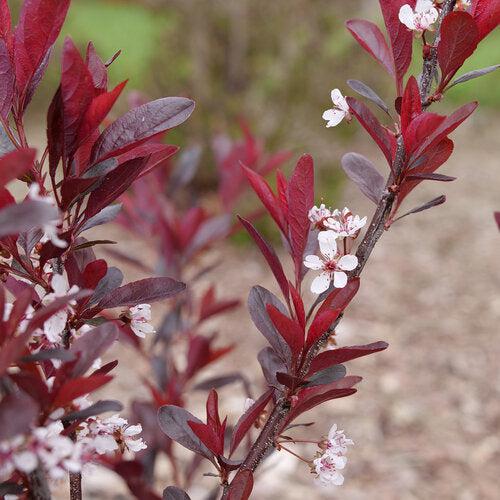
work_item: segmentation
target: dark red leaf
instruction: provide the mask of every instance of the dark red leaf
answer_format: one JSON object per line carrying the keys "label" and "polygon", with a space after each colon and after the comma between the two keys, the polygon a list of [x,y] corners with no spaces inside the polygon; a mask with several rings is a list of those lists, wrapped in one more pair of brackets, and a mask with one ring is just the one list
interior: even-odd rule
{"label": "dark red leaf", "polygon": [[287,368],[285,363],[272,347],[268,346],[259,351],[257,358],[261,367],[264,376],[269,386],[278,388],[279,384],[276,378],[276,374],[279,372],[286,372]]}
{"label": "dark red leaf", "polygon": [[100,185],[90,195],[85,212],[87,218],[92,217],[114,201],[127,190],[143,171],[146,168],[149,157],[140,157],[124,163],[105,175]]}
{"label": "dark red leaf", "polygon": [[500,2],[493,0],[473,0],[470,11],[476,23],[479,30],[479,39],[482,40],[483,38],[500,24]]}
{"label": "dark red leaf", "polygon": [[33,294],[32,290],[29,287],[21,292],[14,302],[11,310],[9,316],[7,324],[7,328],[9,332],[15,332],[18,326],[22,320],[25,315],[26,311],[32,300]]}
{"label": "dark red leaf", "polygon": [[282,171],[278,170],[276,173],[277,195],[278,200],[280,207],[286,221],[288,218],[288,182]]}
{"label": "dark red leaf", "polygon": [[87,46],[86,59],[86,63],[89,71],[92,76],[93,83],[94,87],[97,91],[103,92],[106,90],[108,81],[107,69],[106,66],[96,52],[94,45],[90,41]]}
{"label": "dark red leaf", "polygon": [[363,155],[351,152],[344,155],[341,160],[342,168],[347,175],[358,187],[363,194],[376,204],[378,204],[384,192],[386,182],[384,178],[378,171],[373,163]]}
{"label": "dark red leaf", "polygon": [[479,40],[479,31],[474,20],[471,15],[465,12],[458,11],[452,12],[445,17],[441,26],[441,38],[437,50],[437,54],[439,65],[441,69],[441,80],[438,91],[442,91],[465,61],[474,52]]}
{"label": "dark red leaf", "polygon": [[497,225],[500,231],[500,212],[494,212],[494,218]]}
{"label": "dark red leaf", "polygon": [[407,157],[411,157],[415,150],[418,150],[423,143],[435,132],[447,117],[433,113],[426,112],[420,114],[412,120],[406,129],[403,135],[404,143]]}
{"label": "dark red leaf", "polygon": [[265,240],[251,223],[238,215],[238,218],[259,248],[266,260],[286,300],[288,300],[289,295],[288,282],[283,270],[281,263],[272,246]]}
{"label": "dark red leaf", "polygon": [[287,423],[291,422],[301,414],[324,402],[334,399],[350,396],[356,392],[352,387],[361,381],[361,377],[349,376],[325,385],[320,385],[302,389],[299,394],[297,403],[292,409],[288,416]]}
{"label": "dark red leaf", "polygon": [[38,415],[39,407],[36,401],[22,392],[15,392],[17,393],[8,394],[3,397],[0,403],[0,441],[5,441],[29,432],[31,427],[36,421]]}
{"label": "dark red leaf", "polygon": [[163,500],[190,500],[190,498],[188,494],[184,491],[174,486],[168,486],[163,492]]}
{"label": "dark red leaf", "polygon": [[253,475],[251,471],[246,469],[240,469],[232,481],[228,491],[228,500],[249,500],[253,487]]}
{"label": "dark red leaf", "polygon": [[94,145],[91,157],[92,162],[96,163],[125,152],[142,143],[151,137],[179,125],[189,118],[194,109],[194,104],[192,100],[180,97],[166,97],[145,104],[132,109],[105,129]]}
{"label": "dark red leaf", "polygon": [[404,178],[407,180],[429,180],[445,182],[450,182],[456,180],[456,177],[453,177],[441,174],[433,173],[417,173],[408,175]]}
{"label": "dark red leaf", "polygon": [[97,188],[99,184],[95,177],[88,178],[78,177],[67,177],[62,181],[61,188],[61,201],[60,206],[61,210],[65,211],[75,203],[81,199],[95,188]]}
{"label": "dark red leaf", "polygon": [[303,155],[299,160],[289,181],[288,186],[288,221],[290,242],[293,256],[295,263],[297,276],[302,268],[303,256],[306,246],[311,225],[308,216],[309,211],[314,204],[314,171],[313,160],[310,155]]}
{"label": "dark red leaf", "polygon": [[95,375],[88,377],[81,377],[69,380],[70,381],[65,382],[57,392],[56,396],[53,402],[54,406],[64,406],[80,396],[91,393],[111,381],[113,377],[108,375]]}
{"label": "dark red leaf", "polygon": [[213,462],[213,454],[192,430],[189,423],[197,423],[202,424],[202,422],[185,409],[172,405],[161,406],[158,412],[158,419],[161,430],[171,439],[182,445],[189,450],[201,455]]}
{"label": "dark red leaf", "polygon": [[342,363],[364,356],[381,351],[387,348],[388,344],[385,342],[379,341],[367,345],[349,346],[329,350],[322,352],[315,357],[312,362],[308,374],[310,375],[335,365]]}
{"label": "dark red leaf", "polygon": [[201,422],[192,421],[188,420],[187,423],[193,432],[199,439],[213,454],[218,456],[223,454],[223,447],[219,438],[216,432],[209,426]]}
{"label": "dark red leaf", "polygon": [[[96,359],[101,356],[111,347],[118,337],[118,330],[115,324],[109,322],[101,325],[88,332],[74,341],[71,346],[70,351],[77,359],[76,363],[70,365],[70,375],[73,377],[81,377],[89,370]],[[62,367],[63,371],[67,368]]]}
{"label": "dark red leaf", "polygon": [[218,395],[216,391],[212,388],[209,393],[206,404],[207,424],[209,425],[215,430],[220,428],[221,424],[218,407]]}
{"label": "dark red leaf", "polygon": [[351,111],[377,144],[382,151],[390,166],[392,163],[393,150],[395,149],[395,140],[393,135],[386,129],[382,125],[365,104],[352,97],[347,97],[346,99]]}
{"label": "dark red leaf", "polygon": [[114,89],[108,92],[104,92],[94,97],[87,109],[81,123],[78,133],[78,142],[81,143],[89,137],[94,132],[107,116],[121,93],[127,82],[126,80],[116,86]]}
{"label": "dark red leaf", "polygon": [[17,149],[6,154],[0,158],[0,187],[3,187],[11,181],[25,174],[33,165],[36,153],[36,149]]}
{"label": "dark red leaf", "polygon": [[61,419],[67,422],[74,420],[83,420],[89,417],[98,415],[102,413],[109,412],[119,412],[123,410],[123,406],[120,402],[113,400],[100,400],[95,403],[81,410],[69,413],[64,415]]}
{"label": "dark red leaf", "polygon": [[337,309],[328,309],[322,310],[320,309],[316,315],[308,330],[306,345],[306,349],[309,349],[322,335],[326,333],[333,322],[337,319],[341,312],[341,310]]}
{"label": "dark red leaf", "polygon": [[28,395],[42,407],[51,403],[51,397],[45,379],[42,379],[41,375],[36,367],[30,367],[32,371],[24,370],[20,370],[15,373],[9,373],[9,378],[23,391]]}
{"label": "dark red leaf", "polygon": [[418,158],[422,152],[426,151],[438,143],[452,132],[465,120],[474,112],[478,105],[478,102],[471,102],[461,107],[453,113],[445,118],[437,128],[424,140],[413,154],[413,158]]}
{"label": "dark red leaf", "polygon": [[161,498],[153,489],[146,478],[145,466],[138,459],[134,460],[124,460],[122,457],[121,461],[109,465],[110,468],[123,478],[134,498],[142,500],[161,500]]}
{"label": "dark red leaf", "polygon": [[51,48],[58,36],[70,4],[70,0],[25,0],[22,7],[18,24],[15,31],[15,45],[14,49],[15,59],[16,84],[21,100],[21,110],[25,109],[35,89],[42,77],[47,64],[47,58]]}
{"label": "dark red leaf", "polygon": [[94,96],[94,90],[92,78],[83,59],[78,50],[70,38],[66,38],[63,46],[61,84],[61,95],[63,107],[64,141],[64,147],[63,151],[65,159],[71,158],[78,146],[78,134],[85,114]]}
{"label": "dark red leaf", "polygon": [[413,74],[408,80],[403,94],[401,106],[401,128],[404,134],[412,120],[422,112],[422,107],[418,84]]}
{"label": "dark red leaf", "polygon": [[446,202],[446,197],[445,195],[441,195],[411,210],[400,216],[396,219],[394,220],[398,220],[409,215],[421,212],[442,204]]}
{"label": "dark red leaf", "polygon": [[277,308],[269,303],[266,307],[268,313],[271,320],[278,332],[283,338],[291,349],[293,356],[297,357],[300,353],[304,344],[305,331],[298,323],[281,312]]}
{"label": "dark red leaf", "polygon": [[278,372],[275,374],[277,382],[280,384],[284,386],[293,390],[301,385],[302,379],[299,377],[291,375],[285,372]]}
{"label": "dark red leaf", "polygon": [[258,418],[272,397],[273,390],[269,389],[257,399],[253,405],[240,417],[233,430],[232,434],[229,457],[238,447],[244,437]]}
{"label": "dark red leaf", "polygon": [[389,110],[387,105],[373,89],[363,82],[358,80],[351,79],[347,80],[347,84],[356,92],[362,96],[368,99],[375,104],[386,113],[390,116]]}
{"label": "dark red leaf", "polygon": [[106,275],[108,268],[106,261],[102,259],[98,259],[87,264],[83,272],[83,288],[94,290],[101,279]]}
{"label": "dark red leaf", "polygon": [[358,42],[374,59],[380,63],[393,78],[395,78],[395,72],[393,58],[384,36],[378,27],[373,23],[366,20],[357,19],[353,19],[346,22],[346,26],[351,33]]}
{"label": "dark red leaf", "polygon": [[261,201],[284,235],[287,235],[286,224],[285,219],[275,196],[268,184],[264,178],[249,168],[243,165],[242,167],[245,174],[253,189]]}
{"label": "dark red leaf", "polygon": [[14,93],[14,72],[12,66],[10,52],[6,41],[0,38],[0,116],[6,119],[11,109]]}
{"label": "dark red leaf", "polygon": [[10,48],[12,41],[12,24],[11,15],[8,3],[8,0],[0,0],[0,38],[3,38],[7,43]]}
{"label": "dark red leaf", "polygon": [[344,288],[334,289],[328,294],[318,311],[317,315],[327,310],[331,309],[343,312],[355,296],[359,289],[360,283],[360,277],[354,277],[349,279],[347,284]]}
{"label": "dark red leaf", "polygon": [[291,358],[291,352],[289,346],[278,332],[270,318],[267,309],[267,305],[271,304],[280,310],[282,314],[286,314],[286,307],[279,300],[276,296],[264,288],[259,286],[253,286],[249,294],[248,301],[248,309],[252,320],[257,328],[267,340],[281,360],[287,364]]}
{"label": "dark red leaf", "polygon": [[98,305],[99,309],[105,309],[126,306],[133,306],[143,303],[148,303],[169,298],[185,290],[186,286],[185,284],[168,277],[156,277],[152,278],[148,278],[129,283],[112,291],[107,295],[102,298]]}
{"label": "dark red leaf", "polygon": [[403,79],[411,62],[412,56],[413,33],[402,24],[399,19],[399,14],[400,8],[405,4],[409,4],[413,9],[415,6],[415,0],[379,0],[390,42],[393,55],[398,95],[403,94]]}
{"label": "dark red leaf", "polygon": [[205,320],[213,316],[229,310],[239,306],[241,301],[237,300],[229,300],[217,301],[215,297],[215,291],[214,287],[210,287],[208,291],[204,294],[201,300],[199,318],[200,322]]}
{"label": "dark red leaf", "polygon": [[59,86],[51,101],[47,114],[47,144],[49,156],[49,174],[55,183],[57,168],[61,159],[63,154],[64,136],[63,109],[61,91],[61,87]]}
{"label": "dark red leaf", "polygon": [[306,319],[304,304],[302,299],[299,293],[293,285],[289,282],[289,287],[296,316],[299,323],[302,328],[305,329]]}
{"label": "dark red leaf", "polygon": [[8,339],[2,344],[2,348],[0,350],[0,377],[6,373],[11,364],[18,360],[22,355],[31,336],[31,332],[28,331]]}

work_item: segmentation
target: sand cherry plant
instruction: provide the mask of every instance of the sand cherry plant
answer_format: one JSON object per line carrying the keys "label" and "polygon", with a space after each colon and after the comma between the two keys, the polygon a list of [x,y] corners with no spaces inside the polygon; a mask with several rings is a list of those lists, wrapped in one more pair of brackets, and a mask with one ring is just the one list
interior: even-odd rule
{"label": "sand cherry plant", "polygon": [[[355,19],[345,23],[352,35],[395,81],[394,101],[388,105],[365,83],[349,79],[349,87],[380,109],[376,115],[365,102],[334,89],[331,94],[333,107],[322,114],[328,128],[356,120],[376,143],[389,165],[385,176],[363,155],[348,152],[342,159],[343,170],[376,206],[372,219],[316,199],[312,156],[301,155],[289,179],[278,168],[291,156],[286,151],[267,156],[245,125],[242,142],[216,136],[213,146],[219,180],[219,209],[209,210],[196,203],[189,186],[201,161],[198,148],[188,148],[173,162],[177,147],[164,143],[169,130],[189,119],[195,102],[183,97],[166,97],[149,102],[134,93],[129,112],[113,120],[107,118],[127,82],[108,90],[108,69],[120,54],[103,63],[91,43],[83,56],[68,37],[62,46],[60,83],[47,110],[47,146],[40,152],[32,148],[25,128],[25,114],[41,80],[70,4],[70,0],[24,0],[17,26],[13,27],[7,0],[0,0],[0,312],[0,495],[15,498],[51,499],[51,485],[68,477],[70,499],[82,499],[82,478],[98,465],[120,474],[136,499],[160,499],[156,484],[172,484],[163,490],[163,499],[189,499],[187,491],[211,463],[214,482],[210,498],[237,500],[250,498],[260,465],[272,452],[293,454],[320,487],[341,486],[352,440],[333,424],[325,437],[299,420],[304,413],[327,402],[355,394],[361,377],[348,374],[344,363],[387,349],[385,341],[344,347],[334,344],[335,330],[359,288],[362,271],[382,234],[401,218],[444,203],[442,195],[401,215],[401,204],[421,181],[451,181],[455,178],[435,172],[450,158],[454,145],[449,135],[476,110],[474,101],[445,116],[428,110],[444,98],[449,88],[493,71],[498,65],[454,77],[479,44],[500,22],[500,6],[497,0],[379,0],[389,41],[371,21]],[[238,299],[218,299],[215,284],[202,288],[199,279],[216,266],[215,251],[206,251],[242,227],[260,250],[274,278],[281,297],[256,284],[250,291],[247,305],[251,319],[269,345],[256,354],[264,375],[261,383],[252,384],[238,371],[200,379],[204,369],[234,349],[206,324],[207,320],[238,307]],[[110,383],[119,360],[101,361],[117,341],[129,346],[151,367],[140,396],[133,398],[127,419],[120,401],[99,399],[92,393]],[[142,271],[147,277],[123,285],[123,272],[93,252],[115,242],[92,238],[92,229],[114,220],[139,238],[156,242],[157,266],[120,250],[108,249],[108,254]],[[278,253],[253,225],[261,210],[233,220],[231,215],[247,185],[253,189],[282,237],[284,252]],[[220,415],[218,389],[229,384],[242,388],[243,411],[236,421]],[[190,392],[207,391],[205,418],[200,419],[186,409]],[[160,323],[152,314],[151,302],[162,301],[165,313]],[[171,474],[166,478],[155,464],[165,454]],[[419,77],[407,74],[413,58],[422,61]],[[179,459],[178,444],[192,452],[189,459]],[[264,178],[276,170],[275,190]],[[283,266],[281,256],[288,254],[290,266]],[[199,264],[204,253],[214,261]]]}

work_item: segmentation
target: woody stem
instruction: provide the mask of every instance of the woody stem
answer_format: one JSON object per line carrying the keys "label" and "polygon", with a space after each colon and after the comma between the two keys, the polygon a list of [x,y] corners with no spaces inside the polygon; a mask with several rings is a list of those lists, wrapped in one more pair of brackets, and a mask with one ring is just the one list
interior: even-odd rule
{"label": "woody stem", "polygon": [[456,4],[456,0],[445,0],[442,5],[439,17],[437,22],[436,35],[434,39],[433,45],[430,49],[430,53],[424,61],[421,79],[420,90],[421,101],[423,106],[428,106],[432,103],[428,98],[432,84],[434,74],[437,67],[437,47],[441,38],[440,29],[442,22],[445,16],[452,12]]}

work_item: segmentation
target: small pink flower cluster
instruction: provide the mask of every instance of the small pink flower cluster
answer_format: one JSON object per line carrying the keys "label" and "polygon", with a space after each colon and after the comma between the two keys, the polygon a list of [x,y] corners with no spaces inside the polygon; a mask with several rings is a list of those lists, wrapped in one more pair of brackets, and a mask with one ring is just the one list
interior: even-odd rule
{"label": "small pink flower cluster", "polygon": [[77,432],[77,442],[62,434],[64,428],[60,420],[54,421],[44,427],[34,428],[29,436],[17,436],[7,441],[0,442],[0,481],[7,480],[15,470],[28,474],[34,471],[38,465],[42,465],[52,479],[56,480],[64,478],[67,472],[81,472],[84,465],[96,460],[98,455],[112,454],[117,451],[121,453],[127,451],[135,453],[148,447],[138,435],[142,432],[142,425],[129,425],[128,421],[118,415],[114,415],[108,418],[91,417],[81,425]]}
{"label": "small pink flower cluster", "polygon": [[78,432],[78,442],[82,444],[85,450],[93,452],[99,455],[109,454],[119,450],[122,453],[126,451],[137,452],[148,447],[138,435],[142,432],[142,427],[140,424],[136,425],[129,425],[128,421],[118,415],[114,415],[110,417],[103,419],[96,417],[89,418]]}
{"label": "small pink flower cluster", "polygon": [[155,333],[155,329],[150,323],[152,317],[151,312],[151,308],[150,304],[137,304],[139,305],[130,308],[123,314],[130,322],[130,327],[134,333],[136,335],[141,338],[145,338],[147,334]]}
{"label": "small pink flower cluster", "polygon": [[[329,289],[332,279],[334,288],[344,288],[347,283],[347,275],[345,271],[352,271],[358,266],[358,257],[349,253],[350,240],[355,239],[367,221],[367,217],[361,218],[357,215],[353,215],[349,209],[345,207],[342,211],[336,210],[332,211],[322,204],[318,207],[314,206],[309,212],[309,219],[319,231],[318,238],[319,248],[322,256],[312,255],[306,255],[304,262],[304,267],[322,272],[312,281],[311,291],[316,294],[320,294]],[[337,242],[338,237],[343,239],[340,251]]]}
{"label": "small pink flower cluster", "polygon": [[72,472],[80,472],[82,465],[82,445],[73,442],[69,437],[61,435],[63,428],[61,421],[55,421],[44,427],[35,427],[29,436],[17,436],[7,441],[0,442],[0,481],[7,480],[16,469],[27,474],[33,472],[40,463],[52,479],[61,479],[65,477],[67,471]]}
{"label": "small pink flower cluster", "polygon": [[337,430],[337,426],[335,423],[331,428],[328,435],[328,439],[321,443],[324,451],[313,461],[314,469],[317,476],[317,481],[320,485],[325,486],[332,485],[339,486],[344,483],[344,477],[340,471],[345,468],[347,461],[346,453],[347,453],[347,446],[354,444],[352,440],[347,438],[342,430]]}
{"label": "small pink flower cluster", "polygon": [[432,25],[438,20],[438,12],[432,0],[418,0],[414,9],[408,4],[403,5],[400,9],[399,14],[399,21],[409,29],[418,33],[428,30],[432,30]]}

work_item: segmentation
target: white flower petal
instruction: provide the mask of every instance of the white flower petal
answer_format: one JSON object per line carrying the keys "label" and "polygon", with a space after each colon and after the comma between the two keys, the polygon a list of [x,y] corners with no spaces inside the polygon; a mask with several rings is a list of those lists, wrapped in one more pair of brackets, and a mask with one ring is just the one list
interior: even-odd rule
{"label": "white flower petal", "polygon": [[332,475],[331,482],[333,484],[337,486],[339,486],[343,485],[344,481],[344,476],[340,473],[337,472],[336,474]]}
{"label": "white flower petal", "polygon": [[340,258],[337,264],[339,268],[345,271],[351,271],[355,269],[356,268],[358,264],[358,260],[356,256],[354,255],[344,255],[344,256]]}
{"label": "white flower petal", "polygon": [[135,425],[131,425],[127,427],[123,433],[124,436],[133,436],[141,433],[142,431],[142,426],[139,424]]}
{"label": "white flower petal", "polygon": [[112,435],[99,435],[94,438],[92,443],[94,448],[97,453],[101,455],[118,449],[118,445]]}
{"label": "white flower petal", "polygon": [[346,286],[347,282],[347,276],[344,272],[340,271],[336,271],[332,274],[334,274],[334,287],[337,288],[343,288]]}
{"label": "white flower petal", "polygon": [[333,231],[329,230],[327,231],[323,231],[318,234],[318,240],[320,248],[321,253],[329,260],[333,259],[337,253],[337,245],[336,240],[337,234]]}
{"label": "white flower petal", "polygon": [[427,12],[426,16],[426,20],[429,26],[436,22],[439,16],[437,9],[433,8]]}
{"label": "white flower petal", "polygon": [[342,94],[338,88],[331,90],[331,98],[334,105],[340,107],[340,105],[344,99],[343,95]]}
{"label": "white flower petal", "polygon": [[414,14],[414,13],[410,5],[406,4],[400,8],[399,14],[399,18],[400,22],[412,30],[415,29]]}
{"label": "white flower petal", "polygon": [[432,0],[417,0],[415,8],[415,12],[418,13],[424,13],[434,8],[434,5]]}
{"label": "white flower petal", "polygon": [[137,452],[139,451],[147,448],[147,445],[144,443],[142,439],[137,439],[135,440],[131,439],[127,439],[126,441],[126,445],[129,450],[133,452]]}
{"label": "white flower petal", "polygon": [[310,269],[317,270],[319,270],[323,268],[323,261],[316,255],[308,255],[307,257],[306,255],[304,262],[303,261],[304,266]]}
{"label": "white flower petal", "polygon": [[345,116],[345,112],[341,110],[337,109],[329,109],[324,112],[322,116],[324,120],[328,122],[326,126],[328,128],[333,127],[337,125],[342,121]]}
{"label": "white flower petal", "polygon": [[329,288],[331,277],[330,273],[323,272],[312,281],[311,286],[311,292],[317,294],[321,294]]}
{"label": "white flower petal", "polygon": [[31,473],[36,467],[38,463],[37,456],[33,452],[26,450],[15,454],[12,458],[16,468],[25,473]]}

